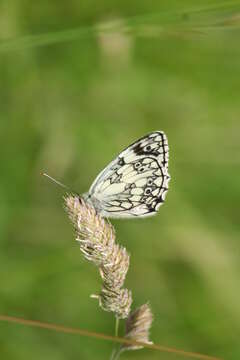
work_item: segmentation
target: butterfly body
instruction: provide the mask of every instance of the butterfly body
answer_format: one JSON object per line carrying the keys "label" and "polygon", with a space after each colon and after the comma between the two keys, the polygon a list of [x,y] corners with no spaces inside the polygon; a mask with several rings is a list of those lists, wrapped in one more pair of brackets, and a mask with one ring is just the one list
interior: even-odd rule
{"label": "butterfly body", "polygon": [[97,177],[90,188],[89,192],[83,195],[84,199],[92,205],[101,216],[109,218],[121,218],[142,217],[154,215],[164,201],[168,188],[168,183],[170,179],[168,172],[168,143],[166,135],[161,131],[155,131],[141,138],[129,146],[116,157]]}

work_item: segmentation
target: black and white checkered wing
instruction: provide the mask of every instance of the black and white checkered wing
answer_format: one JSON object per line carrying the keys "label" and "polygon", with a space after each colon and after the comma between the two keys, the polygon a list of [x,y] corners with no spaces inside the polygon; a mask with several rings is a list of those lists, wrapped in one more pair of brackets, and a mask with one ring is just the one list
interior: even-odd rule
{"label": "black and white checkered wing", "polygon": [[168,185],[170,178],[168,171],[168,143],[166,135],[160,131],[156,131],[145,136],[135,142],[128,147],[100,173],[90,188],[89,193],[85,195],[86,199],[93,205],[101,216],[106,217],[119,218],[140,217],[154,215],[164,201],[168,189]]}

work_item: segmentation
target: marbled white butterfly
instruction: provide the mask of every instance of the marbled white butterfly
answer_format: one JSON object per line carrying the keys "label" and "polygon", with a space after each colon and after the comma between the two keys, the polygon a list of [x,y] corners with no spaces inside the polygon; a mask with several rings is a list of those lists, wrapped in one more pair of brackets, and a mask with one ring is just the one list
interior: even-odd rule
{"label": "marbled white butterfly", "polygon": [[164,201],[168,188],[168,183],[170,179],[168,171],[168,165],[169,149],[166,135],[161,131],[155,131],[141,138],[129,146],[118,155],[97,177],[90,188],[89,192],[82,195],[86,201],[92,204],[99,214],[104,217],[111,218],[120,218],[141,217],[154,215]]}
{"label": "marbled white butterfly", "polygon": [[[160,131],[155,131],[141,138],[129,146],[118,155],[97,177],[91,186],[89,191],[81,196],[91,204],[102,217],[111,218],[125,218],[150,216],[156,214],[160,206],[164,201],[168,189],[168,185],[170,178],[168,171],[168,166],[169,150],[167,138],[164,132]],[[45,173],[43,174],[60,185],[66,188],[68,188]]]}

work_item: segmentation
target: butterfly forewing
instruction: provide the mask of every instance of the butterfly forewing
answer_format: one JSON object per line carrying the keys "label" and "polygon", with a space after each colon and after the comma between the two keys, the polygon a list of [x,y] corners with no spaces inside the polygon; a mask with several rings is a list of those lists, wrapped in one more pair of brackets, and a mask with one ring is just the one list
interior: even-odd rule
{"label": "butterfly forewing", "polygon": [[168,173],[168,144],[166,135],[160,131],[156,131],[141,138],[129,146],[100,173],[92,185],[86,198],[95,207],[99,214],[105,217],[124,217],[147,216],[155,214],[159,207],[164,201],[167,190],[170,177]]}

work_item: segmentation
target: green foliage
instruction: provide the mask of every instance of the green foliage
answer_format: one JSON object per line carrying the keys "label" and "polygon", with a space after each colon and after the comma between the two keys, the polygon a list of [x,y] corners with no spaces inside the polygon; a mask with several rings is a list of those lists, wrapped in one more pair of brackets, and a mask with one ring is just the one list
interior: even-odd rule
{"label": "green foliage", "polygon": [[[239,79],[240,63],[239,40],[240,2],[184,1],[139,2],[85,1],[52,2],[6,1],[1,2],[0,23],[1,32],[0,53],[1,100],[0,124],[1,163],[0,190],[0,262],[1,276],[0,301],[1,313],[114,334],[114,321],[112,316],[101,311],[90,295],[101,290],[96,270],[83,260],[73,236],[72,228],[62,208],[62,190],[39,176],[42,169],[81,193],[86,191],[97,174],[113,157],[132,141],[153,130],[164,130],[168,136],[170,148],[170,161],[169,170],[172,177],[166,203],[155,217],[139,220],[115,221],[117,239],[131,252],[131,262],[126,285],[132,290],[135,307],[149,300],[155,317],[151,338],[155,343],[215,355],[227,359],[240,359],[239,335],[240,326],[239,283],[240,270],[239,231],[240,175],[239,136],[240,130]],[[0,323],[0,357],[6,360],[25,359],[43,360],[106,359],[111,350],[111,344],[84,338]],[[124,359],[175,359],[174,356],[146,350],[122,355]]]}

